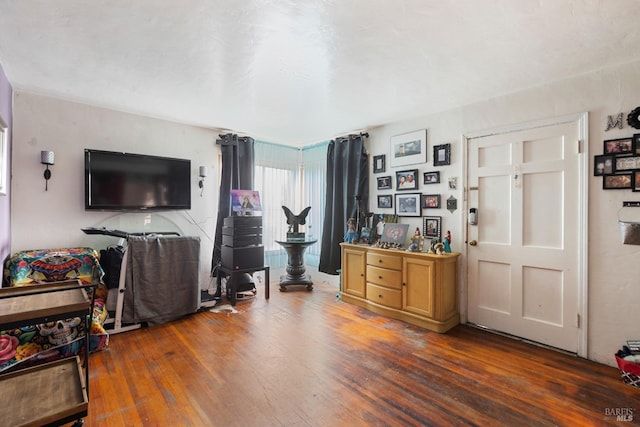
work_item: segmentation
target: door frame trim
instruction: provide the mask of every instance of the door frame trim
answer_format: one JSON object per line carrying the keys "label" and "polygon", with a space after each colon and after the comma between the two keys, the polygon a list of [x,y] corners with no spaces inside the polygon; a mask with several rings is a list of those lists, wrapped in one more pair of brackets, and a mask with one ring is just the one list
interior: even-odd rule
{"label": "door frame trim", "polygon": [[588,230],[588,205],[589,161],[589,131],[588,112],[584,112],[528,122],[504,126],[478,131],[469,132],[462,135],[463,139],[462,180],[464,184],[463,195],[463,211],[461,228],[464,232],[464,244],[462,252],[465,262],[460,264],[461,283],[460,288],[460,311],[461,323],[468,323],[468,282],[467,277],[468,247],[467,243],[469,231],[468,224],[469,207],[468,168],[468,159],[469,143],[471,139],[550,126],[572,123],[577,123],[578,129],[580,149],[578,160],[578,216],[579,226],[578,259],[578,305],[577,310],[579,317],[577,344],[577,356],[588,358]]}

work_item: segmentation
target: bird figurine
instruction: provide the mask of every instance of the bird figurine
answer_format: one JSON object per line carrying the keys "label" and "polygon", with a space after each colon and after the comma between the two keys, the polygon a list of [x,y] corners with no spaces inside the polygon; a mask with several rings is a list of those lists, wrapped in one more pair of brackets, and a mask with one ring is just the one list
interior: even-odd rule
{"label": "bird figurine", "polygon": [[282,206],[284,212],[287,219],[287,223],[293,231],[294,235],[299,233],[299,225],[304,225],[306,222],[306,218],[311,208],[310,206],[304,209],[297,215],[293,214],[291,210],[285,206]]}

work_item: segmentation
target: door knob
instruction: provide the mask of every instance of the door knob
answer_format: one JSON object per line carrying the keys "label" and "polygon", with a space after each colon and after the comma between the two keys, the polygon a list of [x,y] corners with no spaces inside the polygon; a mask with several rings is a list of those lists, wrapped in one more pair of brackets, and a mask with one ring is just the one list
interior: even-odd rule
{"label": "door knob", "polygon": [[470,242],[469,240],[469,245],[474,246],[478,245],[477,244],[477,241],[475,240],[471,240]]}

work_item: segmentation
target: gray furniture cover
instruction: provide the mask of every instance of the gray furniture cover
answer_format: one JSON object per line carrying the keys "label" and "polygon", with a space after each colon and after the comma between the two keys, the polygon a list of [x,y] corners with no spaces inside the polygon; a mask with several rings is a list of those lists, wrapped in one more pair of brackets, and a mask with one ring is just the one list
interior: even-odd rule
{"label": "gray furniture cover", "polygon": [[122,317],[123,323],[136,323],[147,322],[150,326],[167,322],[197,311],[199,298],[199,259],[200,241],[199,237],[187,236],[157,235],[132,236],[127,237],[127,254],[126,287]]}

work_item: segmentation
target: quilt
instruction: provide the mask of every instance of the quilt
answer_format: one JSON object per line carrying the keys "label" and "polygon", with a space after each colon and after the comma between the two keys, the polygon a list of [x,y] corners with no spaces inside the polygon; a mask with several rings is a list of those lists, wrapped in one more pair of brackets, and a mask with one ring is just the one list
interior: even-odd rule
{"label": "quilt", "polygon": [[[49,282],[78,279],[84,284],[98,283],[95,293],[94,307],[90,329],[90,351],[101,350],[108,345],[108,335],[103,326],[108,314],[106,307],[107,289],[101,279],[104,275],[96,250],[86,247],[59,248],[22,251],[14,254],[5,260],[3,272],[3,286],[31,286]],[[85,323],[79,318],[74,318],[8,330],[0,330],[0,372],[7,370],[18,364],[26,366],[73,355],[80,353],[85,335]]]}

